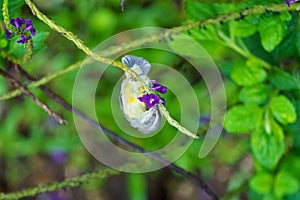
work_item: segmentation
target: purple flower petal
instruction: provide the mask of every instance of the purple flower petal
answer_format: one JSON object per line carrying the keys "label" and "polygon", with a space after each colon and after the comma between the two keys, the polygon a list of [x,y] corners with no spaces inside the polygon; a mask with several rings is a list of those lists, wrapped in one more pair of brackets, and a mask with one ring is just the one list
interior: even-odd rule
{"label": "purple flower petal", "polygon": [[58,164],[62,164],[62,163],[66,162],[66,161],[68,157],[67,153],[65,151],[61,150],[53,150],[55,151],[51,152],[50,156],[53,161]]}
{"label": "purple flower petal", "polygon": [[48,192],[50,193],[46,193],[42,195],[41,194],[41,199],[44,200],[63,200],[63,198],[59,196],[60,195],[56,192]]}
{"label": "purple flower petal", "polygon": [[155,80],[152,80],[152,89],[161,93],[164,94],[166,93],[168,89],[166,89],[168,88],[164,86],[159,83]]}
{"label": "purple flower petal", "polygon": [[21,28],[24,23],[25,25],[25,20],[22,18],[17,18],[15,19],[11,19],[10,22],[12,25],[19,29],[20,28]]}
{"label": "purple flower petal", "polygon": [[16,19],[12,19],[10,20],[10,24],[11,24],[16,27],[15,23]]}
{"label": "purple flower petal", "polygon": [[6,35],[6,37],[9,41],[11,38],[11,32],[7,29],[5,23],[4,26],[5,31]]}
{"label": "purple flower petal", "polygon": [[144,95],[143,96],[138,98],[140,101],[145,103],[148,108],[151,108],[156,105],[160,103],[161,101],[164,106],[166,103],[165,99],[159,96],[160,95],[152,94],[146,94]]}
{"label": "purple flower petal", "polygon": [[36,32],[33,26],[31,18],[28,18],[26,22],[26,26],[24,30],[23,31],[23,32],[27,32],[29,30],[33,36],[37,33]]}
{"label": "purple flower petal", "polygon": [[36,30],[32,27],[30,30],[31,33],[34,37],[36,33]]}
{"label": "purple flower petal", "polygon": [[285,0],[285,2],[288,6],[289,8],[291,4],[297,1],[295,0]]}
{"label": "purple flower petal", "polygon": [[201,116],[200,119],[200,123],[202,123],[206,124],[210,122],[211,121],[211,117],[209,116]]}
{"label": "purple flower petal", "polygon": [[143,96],[138,98],[140,101],[145,103],[148,108],[152,108],[154,105],[159,104],[160,100],[160,97],[158,95],[154,94],[146,94]]}
{"label": "purple flower petal", "polygon": [[29,39],[30,41],[31,37],[31,36],[26,37],[23,35],[21,35],[21,40],[18,40],[17,43],[19,43],[24,44],[28,42]]}
{"label": "purple flower petal", "polygon": [[11,38],[11,32],[9,30],[5,30],[6,36],[6,37],[9,41]]}
{"label": "purple flower petal", "polygon": [[160,97],[160,100],[165,107],[166,103],[166,102],[164,98]]}

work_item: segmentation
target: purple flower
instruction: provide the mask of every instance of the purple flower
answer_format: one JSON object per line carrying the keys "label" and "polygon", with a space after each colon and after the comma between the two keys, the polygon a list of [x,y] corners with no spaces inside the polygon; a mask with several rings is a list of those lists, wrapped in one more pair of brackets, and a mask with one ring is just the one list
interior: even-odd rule
{"label": "purple flower", "polygon": [[62,163],[66,162],[66,161],[68,157],[67,153],[63,150],[54,150],[54,151],[50,153],[50,156],[53,161],[58,164],[62,164]]}
{"label": "purple flower", "polygon": [[42,195],[41,194],[41,199],[44,200],[62,200],[65,198],[60,197],[58,193],[56,192],[48,192],[50,193],[46,193]]}
{"label": "purple flower", "polygon": [[5,31],[6,35],[6,37],[9,41],[11,38],[11,32],[7,29],[5,23],[4,26]]}
{"label": "purple flower", "polygon": [[295,0],[285,0],[285,2],[288,6],[289,8],[291,4],[297,1]]}
{"label": "purple flower", "polygon": [[167,92],[167,87],[164,86],[159,83],[155,80],[152,80],[152,89],[161,93],[164,94]]}
{"label": "purple flower", "polygon": [[[26,22],[26,24],[24,18],[18,17],[19,18],[12,19],[10,20],[10,24],[16,28],[16,30],[8,30],[6,25],[4,25],[6,36],[6,37],[9,41],[11,38],[12,33],[14,33],[14,35],[19,36],[22,38],[16,42],[19,43],[23,44],[27,43],[36,33],[36,32],[33,26],[32,21],[29,17]],[[30,31],[30,33],[27,32]],[[25,28],[24,26],[25,24]]]}
{"label": "purple flower", "polygon": [[20,28],[21,28],[24,23],[25,25],[25,20],[22,18],[17,18],[15,19],[11,19],[10,22],[12,25],[19,29]]}
{"label": "purple flower", "polygon": [[152,94],[146,94],[144,95],[143,96],[138,98],[140,101],[145,103],[148,108],[151,108],[156,105],[160,103],[161,101],[164,106],[166,103],[165,99],[159,96],[160,95]]}
{"label": "purple flower", "polygon": [[37,33],[36,32],[33,26],[32,21],[29,17],[26,22],[26,26],[24,30],[23,31],[23,32],[27,32],[29,30],[33,36]]}
{"label": "purple flower", "polygon": [[166,105],[166,102],[164,98],[159,96],[161,101],[164,106]]}
{"label": "purple flower", "polygon": [[30,41],[31,37],[31,36],[26,37],[23,35],[21,35],[21,39],[16,42],[19,43],[24,44],[28,42],[29,39]]}
{"label": "purple flower", "polygon": [[199,122],[205,124],[209,123],[211,121],[211,117],[207,116],[201,116]]}

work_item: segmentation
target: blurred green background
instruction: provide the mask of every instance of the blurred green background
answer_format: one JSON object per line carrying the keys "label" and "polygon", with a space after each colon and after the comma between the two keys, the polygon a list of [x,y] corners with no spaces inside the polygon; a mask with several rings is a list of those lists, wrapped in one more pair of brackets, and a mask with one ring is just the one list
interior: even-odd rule
{"label": "blurred green background", "polygon": [[[102,165],[87,152],[79,138],[74,125],[72,113],[68,112],[38,89],[33,89],[32,92],[55,111],[63,116],[69,123],[65,126],[58,124],[24,95],[8,100],[0,102],[1,109],[0,118],[0,192],[10,192],[44,183],[59,181],[91,171]],[[125,0],[125,12],[121,11],[119,0],[53,0],[49,1],[37,0],[35,2],[41,11],[60,25],[78,35],[91,49],[106,39],[125,30],[143,27],[157,27],[170,28],[184,24],[189,21],[202,19],[264,3],[260,1],[225,3],[202,3],[198,1],[168,0]],[[212,152],[205,158],[199,160],[198,153],[202,140],[194,141],[189,149],[174,163],[187,170],[198,174],[212,186],[216,193],[226,199],[298,199],[300,194],[298,183],[296,191],[284,193],[276,197],[257,192],[256,187],[249,187],[249,183],[260,167],[252,157],[251,143],[249,134],[232,134],[224,133]],[[206,195],[193,183],[166,168],[155,172],[140,174],[132,174],[126,173],[109,177],[103,180],[94,180],[79,187],[62,190],[27,199],[127,199],[139,200],[146,199],[209,199]],[[297,78],[299,65],[300,34],[293,35],[299,32],[299,13],[286,12],[291,18],[281,16],[287,23],[282,41],[275,49],[269,52],[263,47],[257,28],[259,20],[279,15],[267,13],[246,19],[251,25],[238,29],[237,38],[241,39],[252,54],[273,65],[280,67]],[[76,48],[76,46],[33,16],[26,4],[18,3],[22,7],[11,13],[11,18],[19,16],[32,18],[34,26],[45,44],[23,68],[37,78],[53,73],[85,58],[85,54]],[[240,98],[239,93],[243,86],[230,75],[235,65],[245,65],[245,58],[227,46],[218,41],[214,28],[228,34],[236,21],[222,25],[208,26],[204,29],[191,29],[191,37],[198,41],[212,57],[222,73],[226,90],[228,107],[239,104]],[[173,127],[164,128],[165,134],[159,134],[149,140],[136,139],[121,133],[113,120],[110,104],[114,85],[124,73],[118,69],[112,68],[106,71],[106,75],[100,82],[105,86],[98,89],[96,111],[103,120],[103,124],[123,137],[149,150],[156,149],[172,140]],[[177,56],[162,51],[142,50],[134,53],[152,62],[165,64],[171,66],[185,76],[195,89],[203,119],[200,118],[199,131],[202,139],[207,128],[206,118],[210,116],[210,98],[204,82],[187,61]],[[286,160],[279,164],[281,169],[293,162],[294,174],[298,175],[300,163],[299,152],[299,119],[295,124],[285,127]],[[55,79],[46,85],[68,101],[72,103],[72,93],[76,70]],[[170,91],[165,97],[169,111],[176,119],[180,118],[180,104]],[[4,94],[13,88],[6,79],[0,77],[0,94]],[[299,93],[288,91],[284,94],[292,99],[298,114],[299,110]],[[264,78],[264,84],[271,88],[273,87],[270,79]],[[3,50],[9,50],[11,42],[3,46]],[[5,43],[5,35],[2,30],[1,41]],[[288,6],[280,1],[271,1],[276,3],[281,2],[283,6]],[[5,59],[1,58],[4,69]],[[298,49],[294,44],[298,44]]]}

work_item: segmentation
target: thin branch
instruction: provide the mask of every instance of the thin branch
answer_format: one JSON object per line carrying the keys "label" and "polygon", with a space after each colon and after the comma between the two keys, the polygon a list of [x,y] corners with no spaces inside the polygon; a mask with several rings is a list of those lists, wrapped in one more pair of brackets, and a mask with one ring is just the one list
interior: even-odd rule
{"label": "thin branch", "polygon": [[[163,158],[157,154],[148,151],[139,146],[124,139],[102,125],[86,116],[83,112],[78,109],[74,107],[65,100],[50,89],[45,86],[39,86],[42,91],[51,98],[59,104],[61,105],[67,110],[74,113],[75,114],[80,117],[88,123],[96,128],[100,130],[103,130],[105,134],[106,134],[114,140],[127,147],[136,151],[136,152],[145,153],[143,154],[149,157],[149,158],[157,160],[163,164],[167,164],[167,167],[189,179],[198,185],[212,198],[210,199],[218,199],[218,197],[216,193],[199,177],[168,161]],[[24,70],[21,68],[19,68],[20,73],[28,79],[32,81],[36,79],[33,77]]]}
{"label": "thin branch", "polygon": [[48,106],[41,101],[31,92],[24,87],[12,76],[6,72],[4,70],[0,69],[0,73],[3,77],[7,79],[17,88],[23,93],[33,100],[35,103],[37,105],[45,111],[59,123],[62,124],[66,124],[67,122],[58,115],[51,110]]}
{"label": "thin branch", "polygon": [[[119,61],[112,60],[92,51],[89,47],[87,47],[83,41],[76,35],[70,31],[67,30],[61,26],[57,24],[52,20],[41,12],[35,5],[32,0],[25,0],[25,2],[29,7],[34,15],[46,24],[51,28],[61,34],[76,45],[77,48],[83,51],[88,55],[94,59],[102,63],[108,64],[119,68],[131,75],[135,79],[139,81],[142,85],[145,92],[149,94],[153,93],[152,89],[132,70],[126,65]],[[222,22],[227,21],[231,19],[240,19],[246,16],[246,15],[250,15],[254,13],[260,13],[265,12],[267,8],[269,11],[273,11],[269,6],[273,6],[275,9],[282,10],[287,10],[282,8],[282,4],[273,4],[267,6],[269,7],[264,6],[256,6],[251,10],[245,9],[237,13],[231,13],[219,16],[215,18],[208,19],[207,21],[202,21],[195,23],[188,24],[180,27],[174,28],[174,30],[179,31],[184,31],[196,26],[200,26],[208,24],[212,24],[216,22]],[[162,115],[166,118],[168,123],[172,126],[177,128],[181,132],[193,138],[198,138],[200,137],[191,132],[184,127],[179,124],[176,120],[171,117],[169,113],[163,106],[158,106],[159,109]],[[164,31],[163,35],[167,34],[169,37],[172,33],[171,29],[170,31]],[[293,6],[293,10],[296,6]],[[300,9],[300,6],[297,8]]]}
{"label": "thin branch", "polygon": [[[40,86],[45,84],[58,77],[69,72],[71,72],[81,67],[82,61],[80,61],[73,64],[68,67],[58,71],[54,73],[43,77],[35,81],[33,81],[26,86],[27,89],[32,89]],[[22,92],[18,89],[11,91],[1,96],[0,97],[0,101],[9,99],[17,96],[21,94]],[[14,61],[11,62],[15,63]]]}
{"label": "thin branch", "polygon": [[[189,22],[182,26],[174,27],[172,30],[183,32],[196,27],[201,27],[206,25],[215,24],[220,24],[221,21],[224,22],[237,19],[242,15],[246,17],[252,15],[261,14],[267,11],[270,12],[281,12],[289,10],[292,11],[299,11],[300,8],[300,4],[292,4],[290,9],[282,4],[271,4],[273,5],[258,6],[245,10],[241,10],[236,12],[224,14],[213,18],[210,18],[193,22]],[[168,37],[171,32],[165,32],[163,33],[150,35],[133,41],[123,43],[116,46],[110,46],[105,50],[100,52],[100,54],[107,57],[118,54],[131,48],[134,48],[150,42],[157,41]],[[70,65],[70,66],[59,71],[53,74],[48,75],[40,79],[29,84],[27,88],[34,88],[47,83],[57,77],[76,70],[80,68],[82,60]],[[1,96],[0,95],[0,100],[6,100],[15,97],[22,92],[18,90],[14,90],[7,93]],[[4,57],[8,57],[9,55],[2,51],[0,51],[0,55]],[[10,56],[10,60],[15,63],[14,58]],[[240,55],[245,56],[244,53]]]}
{"label": "thin branch", "polygon": [[[69,40],[73,42],[77,47],[79,49],[83,51],[88,55],[97,61],[120,68],[121,69],[125,72],[131,75],[133,78],[141,83],[145,92],[149,94],[154,93],[153,91],[145,81],[139,77],[131,68],[119,61],[112,60],[108,58],[102,57],[101,55],[94,52],[88,47],[87,47],[83,41],[78,38],[75,34],[58,25],[52,20],[42,13],[31,0],[25,0],[26,3],[30,8],[33,14],[35,15],[42,21],[54,30],[61,34]],[[159,105],[159,109],[161,113],[167,120],[170,124],[172,126],[177,128],[180,132],[193,138],[198,139],[199,137],[182,126],[174,119],[170,116],[169,112],[166,112],[166,109]]]}
{"label": "thin branch", "polygon": [[45,193],[68,187],[76,187],[81,185],[82,184],[95,179],[103,179],[110,175],[113,175],[119,173],[118,171],[111,169],[101,169],[103,170],[98,170],[92,173],[88,173],[83,175],[60,182],[55,182],[47,184],[42,184],[35,187],[25,189],[20,191],[9,193],[0,193],[0,200],[20,199],[26,197],[35,196],[39,194]]}

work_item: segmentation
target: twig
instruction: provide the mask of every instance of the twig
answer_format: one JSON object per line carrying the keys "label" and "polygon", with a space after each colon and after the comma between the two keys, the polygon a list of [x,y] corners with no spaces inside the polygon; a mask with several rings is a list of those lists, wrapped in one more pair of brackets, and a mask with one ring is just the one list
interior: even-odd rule
{"label": "twig", "polygon": [[99,170],[92,173],[88,173],[83,175],[60,182],[55,182],[47,184],[42,184],[35,187],[25,189],[20,191],[9,193],[3,194],[5,193],[0,193],[0,200],[20,199],[26,197],[34,196],[40,194],[49,192],[57,190],[62,188],[69,187],[76,187],[80,185],[85,182],[95,179],[102,179],[108,176],[109,175],[117,174],[119,172],[118,171],[111,169],[102,169],[104,170]]}
{"label": "twig", "polygon": [[51,110],[48,106],[41,101],[31,92],[24,87],[12,76],[6,72],[4,70],[0,69],[0,74],[5,78],[9,80],[14,86],[15,87],[19,89],[19,90],[30,98],[40,107],[45,111],[59,123],[62,124],[66,124],[67,122],[58,115],[52,111]]}
{"label": "twig", "polygon": [[[246,11],[242,10],[235,12],[227,14],[223,14],[213,18],[214,19],[210,18],[193,22],[189,22],[182,26],[174,27],[172,30],[183,32],[196,27],[201,26],[213,24],[220,24],[220,21],[225,22],[239,18],[241,13],[246,16],[258,14],[261,14],[267,10],[274,12],[280,12],[288,10],[292,11],[293,10],[299,11],[300,7],[300,4],[292,4],[290,9],[286,6],[282,6],[281,4],[271,4],[273,5],[268,5],[250,8]],[[99,52],[104,56],[108,57],[113,55],[117,55],[119,52],[125,51],[131,48],[137,47],[150,42],[157,41],[161,39],[169,37],[169,32],[165,32],[163,33],[155,34],[148,36],[132,41],[123,43],[116,46],[109,46],[106,50]],[[44,77],[36,81],[29,84],[27,88],[34,88],[47,83],[53,79],[59,76],[73,71],[79,68],[82,61],[78,61],[77,63],[73,64],[68,67],[57,72]],[[0,100],[6,100],[14,97],[22,93],[18,90],[14,90],[7,93],[1,96],[0,95]],[[16,63],[15,59],[6,53],[0,50],[0,55],[4,57],[8,57],[8,59],[15,63]],[[218,2],[218,0],[215,1]]]}
{"label": "twig", "polygon": [[[26,86],[27,89],[32,89],[38,87],[47,83],[59,76],[75,70],[79,68],[82,64],[82,61],[78,61],[80,62],[77,62],[64,69],[58,71],[54,73],[43,77],[35,81],[33,81]],[[1,96],[0,97],[0,101],[9,99],[17,96],[21,94],[22,93],[20,90],[16,89],[16,90],[11,91]],[[11,61],[14,63],[15,63],[12,59]]]}
{"label": "twig", "polygon": [[[121,69],[125,72],[131,75],[133,78],[141,83],[145,92],[149,94],[154,93],[153,91],[146,82],[138,76],[135,72],[126,65],[119,61],[112,60],[108,58],[106,58],[94,52],[88,47],[86,46],[84,42],[80,39],[73,33],[58,25],[52,20],[42,13],[31,0],[25,0],[26,3],[29,7],[34,15],[54,30],[61,34],[76,45],[77,48],[83,51],[92,58],[99,62],[103,63],[120,68]],[[159,105],[159,109],[161,113],[173,127],[176,127],[179,131],[188,136],[194,138],[198,138],[200,137],[191,132],[182,126],[174,119],[170,116],[169,112],[168,112],[160,106]]]}
{"label": "twig", "polygon": [[[88,117],[81,111],[71,105],[65,100],[50,89],[45,86],[39,86],[42,91],[51,98],[59,104],[63,106],[68,111],[72,112],[80,117],[88,123],[98,129],[101,130],[110,137],[121,144],[138,152],[143,153],[150,158],[155,159],[162,163],[163,164],[167,164],[167,167],[176,172],[191,180],[198,185],[212,198],[210,199],[218,199],[218,197],[216,193],[199,177],[168,161],[161,157],[157,154],[150,152],[137,145],[130,142],[124,139],[97,122],[93,120]],[[33,77],[24,70],[21,68],[19,68],[20,73],[29,79],[29,80],[33,81],[36,79]]]}

